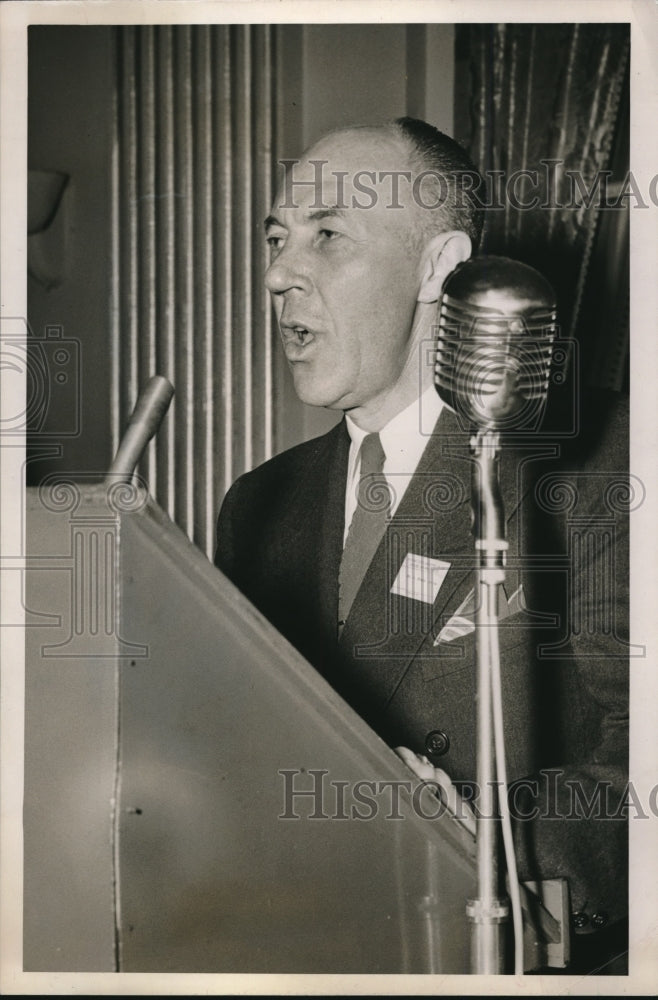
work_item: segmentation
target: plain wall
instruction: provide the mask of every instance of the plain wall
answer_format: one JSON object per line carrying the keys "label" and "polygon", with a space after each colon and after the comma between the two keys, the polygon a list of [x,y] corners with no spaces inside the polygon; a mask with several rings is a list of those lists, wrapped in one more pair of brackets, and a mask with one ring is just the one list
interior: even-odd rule
{"label": "plain wall", "polygon": [[[28,452],[35,456],[45,447],[62,446],[62,456],[28,466],[29,482],[52,470],[75,473],[107,470],[111,457],[110,401],[111,192],[113,67],[112,28],[103,26],[31,26],[28,33],[28,171],[58,171],[69,176],[66,198],[60,210],[64,212],[48,251],[54,270],[61,273],[61,283],[49,289],[28,276],[28,320],[34,336],[45,339],[49,327],[61,328],[61,336],[77,345],[80,362],[79,378],[71,377],[58,392],[52,391],[43,428],[34,438]],[[78,434],[71,434],[74,398],[79,404]],[[60,374],[70,374],[65,365]]]}

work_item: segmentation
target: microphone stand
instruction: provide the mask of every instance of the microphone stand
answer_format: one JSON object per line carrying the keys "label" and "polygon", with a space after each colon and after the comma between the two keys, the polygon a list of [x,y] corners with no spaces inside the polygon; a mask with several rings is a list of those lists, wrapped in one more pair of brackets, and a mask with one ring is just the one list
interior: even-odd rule
{"label": "microphone stand", "polygon": [[471,967],[475,974],[499,974],[504,972],[505,923],[509,916],[509,905],[504,897],[499,896],[499,872],[498,868],[499,828],[496,798],[492,687],[492,663],[499,662],[498,609],[499,589],[505,581],[505,553],[506,549],[504,513],[498,473],[500,438],[499,432],[485,428],[478,430],[469,443],[473,458],[472,485],[473,532],[477,557],[476,573],[477,735],[477,779],[480,803],[476,822],[477,898],[468,901],[466,911],[471,924]]}

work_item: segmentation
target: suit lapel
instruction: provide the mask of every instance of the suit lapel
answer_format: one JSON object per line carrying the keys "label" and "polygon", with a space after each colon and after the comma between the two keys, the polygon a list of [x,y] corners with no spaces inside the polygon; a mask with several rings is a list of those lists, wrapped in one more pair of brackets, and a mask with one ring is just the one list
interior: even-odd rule
{"label": "suit lapel", "polygon": [[[470,528],[470,481],[471,471],[467,435],[461,431],[453,414],[444,408],[412,479],[365,576],[340,641],[343,662],[352,682],[368,690],[372,708],[380,707],[388,701],[424,641],[438,631],[435,625],[454,592],[473,571],[473,540]],[[409,552],[418,556],[450,562],[450,567],[432,604],[392,594],[390,588]]]}
{"label": "suit lapel", "polygon": [[345,511],[345,496],[350,440],[344,419],[336,429],[336,436],[326,454],[323,475],[324,488],[322,521],[320,526],[316,570],[318,584],[319,614],[324,640],[330,648],[334,647],[337,639],[338,603],[338,578],[343,546]]}

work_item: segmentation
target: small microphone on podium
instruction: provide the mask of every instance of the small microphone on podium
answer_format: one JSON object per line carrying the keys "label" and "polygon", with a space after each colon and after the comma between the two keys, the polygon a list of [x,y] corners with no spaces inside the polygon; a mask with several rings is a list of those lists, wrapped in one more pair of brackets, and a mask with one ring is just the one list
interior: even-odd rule
{"label": "small microphone on podium", "polygon": [[169,380],[162,376],[154,375],[140,394],[126,430],[122,438],[116,455],[107,476],[107,482],[113,483],[120,482],[129,483],[136,467],[147,445],[158,429],[174,394],[174,389]]}
{"label": "small microphone on podium", "polygon": [[506,257],[485,256],[464,261],[446,280],[441,299],[435,373],[435,384],[440,397],[468,426],[497,431],[533,431],[539,426],[547,397],[553,343],[556,332],[556,304],[554,291],[548,281],[534,268]]}

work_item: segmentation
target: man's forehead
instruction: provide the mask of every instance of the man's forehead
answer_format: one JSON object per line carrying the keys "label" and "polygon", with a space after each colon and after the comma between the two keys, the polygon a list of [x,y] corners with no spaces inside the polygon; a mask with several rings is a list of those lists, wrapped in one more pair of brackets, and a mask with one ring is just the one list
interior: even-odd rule
{"label": "man's forehead", "polygon": [[358,127],[339,130],[322,137],[300,157],[300,163],[306,163],[308,169],[309,161],[321,158],[328,161],[332,169],[343,170],[374,169],[385,160],[389,168],[398,168],[408,163],[409,153],[406,144],[389,129],[383,127]]}
{"label": "man's forehead", "polygon": [[282,161],[285,174],[274,201],[274,210],[297,208],[308,211],[319,211],[327,209],[369,208],[382,207],[386,200],[405,202],[404,197],[390,198],[394,187],[404,195],[403,175],[409,176],[411,171],[409,152],[404,143],[384,129],[364,128],[337,132],[322,138],[299,158]]}

